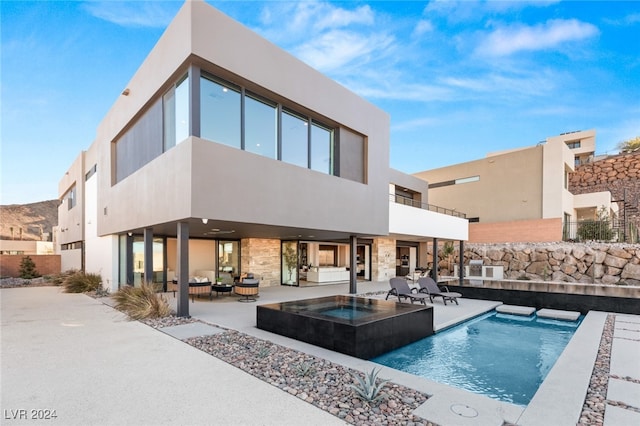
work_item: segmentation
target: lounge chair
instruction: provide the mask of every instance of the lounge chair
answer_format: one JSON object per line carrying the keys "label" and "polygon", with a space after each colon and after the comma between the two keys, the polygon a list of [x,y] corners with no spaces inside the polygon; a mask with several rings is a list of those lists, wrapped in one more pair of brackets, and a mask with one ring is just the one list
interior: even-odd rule
{"label": "lounge chair", "polygon": [[457,299],[462,296],[460,293],[450,292],[447,286],[438,286],[436,282],[430,277],[422,277],[418,279],[418,283],[420,287],[419,293],[428,295],[433,304],[433,297],[441,297],[443,301],[444,305],[446,305],[448,301],[453,301],[457,305],[459,304]]}
{"label": "lounge chair", "polygon": [[256,297],[259,292],[259,280],[251,278],[246,278],[239,282],[234,285],[235,293],[239,295],[244,297],[244,299],[239,299],[240,302],[252,302],[256,301]]}
{"label": "lounge chair", "polygon": [[389,295],[393,295],[397,296],[399,301],[402,302],[402,299],[409,299],[412,303],[417,300],[426,305],[426,299],[430,297],[425,294],[414,293],[413,291],[416,290],[410,288],[407,282],[404,278],[395,277],[390,279],[390,284],[391,288],[387,294],[385,300],[388,300]]}

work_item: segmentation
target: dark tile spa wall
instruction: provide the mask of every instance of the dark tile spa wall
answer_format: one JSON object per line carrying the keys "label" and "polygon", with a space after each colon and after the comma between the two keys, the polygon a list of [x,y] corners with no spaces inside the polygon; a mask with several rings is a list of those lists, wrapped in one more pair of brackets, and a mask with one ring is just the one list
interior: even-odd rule
{"label": "dark tile spa wall", "polygon": [[466,298],[501,301],[505,304],[524,306],[530,306],[540,309],[545,308],[578,311],[584,314],[591,310],[633,314],[640,314],[640,299],[618,297],[572,294],[514,290],[454,285],[447,283],[449,290],[453,292],[459,292]]}

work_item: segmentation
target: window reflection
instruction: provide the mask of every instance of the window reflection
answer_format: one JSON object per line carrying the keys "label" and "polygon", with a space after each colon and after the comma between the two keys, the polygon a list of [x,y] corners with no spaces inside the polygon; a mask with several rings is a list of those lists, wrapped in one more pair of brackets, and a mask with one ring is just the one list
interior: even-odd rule
{"label": "window reflection", "polygon": [[286,162],[303,167],[308,167],[308,125],[307,121],[296,115],[287,111],[283,111],[282,116],[282,155],[281,159]]}
{"label": "window reflection", "polygon": [[277,110],[275,105],[269,104],[252,96],[246,96],[245,101],[245,150],[251,152],[270,158],[277,159]]}
{"label": "window reflection", "polygon": [[333,131],[332,131],[313,122],[311,132],[311,169],[328,174],[333,174],[333,165],[332,161],[333,155]]}
{"label": "window reflection", "polygon": [[164,126],[164,151],[165,151],[186,139],[189,135],[189,89],[188,76],[185,75],[183,79],[177,83],[175,87],[170,90],[163,96]]}
{"label": "window reflection", "polygon": [[215,81],[208,77],[202,77],[201,82],[201,136],[206,139],[234,147],[241,148],[241,95],[239,91],[227,85],[223,85]]}

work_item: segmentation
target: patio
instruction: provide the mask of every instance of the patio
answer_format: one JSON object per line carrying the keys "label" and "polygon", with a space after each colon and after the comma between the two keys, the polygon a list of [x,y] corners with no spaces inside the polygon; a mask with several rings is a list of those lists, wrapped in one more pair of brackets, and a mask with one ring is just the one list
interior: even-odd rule
{"label": "patio", "polygon": [[[532,401],[527,407],[512,405],[384,367],[380,375],[397,383],[433,396],[414,412],[421,417],[442,425],[453,424],[477,424],[501,426],[506,422],[529,425],[572,424],[580,417],[599,346],[607,314],[602,312],[590,312],[580,329],[573,338]],[[261,288],[257,304],[237,304],[237,296],[221,297],[211,301],[203,299],[189,306],[192,317],[207,323],[231,329],[293,349],[319,357],[356,370],[367,371],[380,366],[365,360],[355,358],[264,331],[256,328],[256,305],[261,304],[304,299],[339,294],[348,294],[349,287],[347,283],[312,287],[277,287]],[[476,300],[463,298],[459,305],[443,305],[441,301],[434,301],[434,327],[436,331],[489,311],[500,305],[499,301]],[[357,294],[377,298],[384,298],[389,287],[388,282],[359,282]],[[616,414],[640,417],[639,413],[615,408],[605,425],[621,424],[615,420]],[[453,406],[462,407],[473,415],[469,417],[454,413]],[[640,317],[625,314],[623,318],[630,319],[640,330]],[[626,357],[625,349],[620,349],[618,359]],[[634,401],[635,406],[640,405],[640,401]]]}

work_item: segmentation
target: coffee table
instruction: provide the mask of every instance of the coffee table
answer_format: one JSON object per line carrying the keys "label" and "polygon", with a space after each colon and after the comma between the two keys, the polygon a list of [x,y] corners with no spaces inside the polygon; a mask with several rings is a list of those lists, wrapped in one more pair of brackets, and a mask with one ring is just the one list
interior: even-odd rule
{"label": "coffee table", "polygon": [[216,292],[216,296],[219,297],[219,293],[229,293],[233,290],[233,285],[231,284],[214,284],[210,287],[213,289],[211,290]]}

